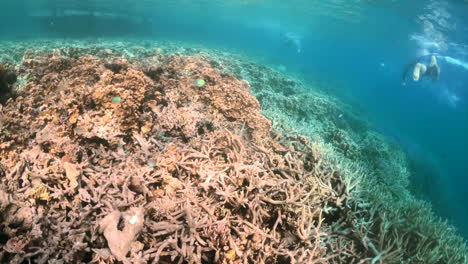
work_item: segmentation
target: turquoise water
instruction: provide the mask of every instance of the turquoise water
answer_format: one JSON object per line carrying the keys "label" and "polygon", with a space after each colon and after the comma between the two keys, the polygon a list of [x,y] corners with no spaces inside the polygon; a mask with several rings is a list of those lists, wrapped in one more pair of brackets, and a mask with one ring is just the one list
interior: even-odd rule
{"label": "turquoise water", "polygon": [[[1,11],[0,40],[18,40],[39,38],[64,39],[88,39],[109,37],[182,41],[208,48],[216,48],[233,50],[263,64],[269,65],[312,83],[319,83],[327,93],[353,105],[363,119],[371,120],[376,129],[403,148],[411,161],[414,189],[418,194],[432,202],[436,211],[455,225],[464,236],[468,238],[468,212],[466,205],[468,198],[468,73],[468,1],[336,1],[271,1],[253,0],[199,1],[195,0],[161,1],[152,0],[138,1],[58,1],[3,1]],[[441,68],[440,80],[434,82],[428,78],[402,85],[402,74],[407,64],[424,54],[436,54]]]}

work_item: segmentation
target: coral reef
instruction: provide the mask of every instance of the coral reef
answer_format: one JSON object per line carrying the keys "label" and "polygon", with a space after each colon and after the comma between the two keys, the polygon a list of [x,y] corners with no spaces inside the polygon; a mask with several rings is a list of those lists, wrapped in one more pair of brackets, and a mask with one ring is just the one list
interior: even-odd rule
{"label": "coral reef", "polygon": [[[131,63],[124,59],[87,56],[72,58],[46,53],[25,58],[20,71],[28,74],[28,82],[18,97],[7,102],[1,114],[4,132],[0,152],[2,163],[2,236],[5,244],[1,257],[3,262],[18,263],[29,260],[39,263],[54,261],[104,263],[119,260],[125,263],[203,263],[268,263],[283,262],[300,263],[316,261],[322,262],[361,258],[366,251],[357,252],[351,238],[330,236],[345,218],[348,210],[347,190],[339,173],[321,165],[312,145],[303,137],[282,138],[271,130],[270,121],[260,114],[260,104],[249,92],[249,85],[215,69],[202,57],[167,56],[154,58],[153,64]],[[207,82],[202,88],[195,85],[193,81],[201,77]],[[338,251],[346,245],[353,254]]]}
{"label": "coral reef", "polygon": [[183,49],[176,45],[145,45],[132,47],[127,43],[113,41],[106,46],[101,42],[83,47],[75,43],[59,49],[64,43],[46,42],[42,49],[36,44],[15,45],[17,52],[4,53],[2,60],[15,61],[18,78],[17,97],[8,99],[0,111],[0,244],[0,262],[67,263],[405,263],[464,263],[468,259],[464,243],[448,225],[433,217],[428,205],[413,198],[406,188],[408,182],[404,154],[397,148],[390,145],[379,135],[369,131],[368,125],[338,102],[318,92],[304,89],[304,85],[270,69],[224,53],[191,48]]}

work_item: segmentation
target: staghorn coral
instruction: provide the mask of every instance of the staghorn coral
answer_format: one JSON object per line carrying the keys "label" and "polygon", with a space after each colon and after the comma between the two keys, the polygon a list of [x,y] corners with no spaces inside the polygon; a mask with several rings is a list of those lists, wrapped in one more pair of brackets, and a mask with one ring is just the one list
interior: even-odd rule
{"label": "staghorn coral", "polygon": [[[98,56],[85,55],[86,50],[69,50],[27,55],[19,71],[28,74],[28,81],[20,96],[5,105],[0,117],[4,142],[0,146],[1,168],[0,195],[2,208],[10,208],[1,223],[2,235],[8,239],[2,245],[7,251],[0,256],[2,262],[18,263],[29,261],[38,263],[57,262],[115,263],[118,259],[134,263],[410,263],[418,253],[418,260],[428,259],[432,238],[422,239],[414,249],[406,241],[414,241],[415,232],[398,233],[402,227],[388,222],[391,217],[372,207],[355,195],[356,183],[347,170],[337,169],[326,160],[324,147],[303,137],[279,133],[271,129],[270,121],[260,114],[260,103],[250,94],[248,82],[241,81],[219,70],[213,62],[200,56],[188,57],[179,55],[155,56],[154,52],[145,60],[121,59],[118,54],[97,51]],[[127,233],[129,219],[124,216],[133,208],[141,208],[142,227]],[[454,252],[449,263],[456,263],[464,253]],[[201,77],[207,82],[198,88],[193,82]],[[12,217],[17,210],[24,210],[19,219]],[[119,243],[115,234],[126,236]],[[437,261],[442,262],[448,257],[440,256]]]}
{"label": "staghorn coral", "polygon": [[[257,262],[261,263],[319,261],[332,261],[340,258],[340,253],[328,254],[335,242],[329,239],[330,226],[329,215],[345,210],[347,200],[344,192],[336,193],[331,187],[342,182],[340,175],[317,163],[310,144],[303,138],[287,138],[281,143],[270,128],[270,122],[261,115],[259,102],[249,94],[248,85],[215,69],[201,57],[161,56],[157,65],[131,64],[127,60],[86,56],[75,58],[42,54],[26,60],[21,68],[30,75],[25,89],[17,99],[6,104],[1,117],[11,144],[2,146],[0,153],[6,169],[1,185],[5,194],[17,203],[17,209],[31,210],[29,220],[15,220],[22,228],[8,230],[8,250],[2,261],[20,262],[29,259],[39,263],[52,261],[104,263],[119,259],[125,262],[232,263]],[[118,220],[132,207],[141,208],[139,219],[141,226],[130,232],[130,219]],[[206,80],[204,87],[197,87],[192,81],[200,77]],[[146,70],[156,66],[157,77]],[[4,219],[3,228],[13,221]],[[20,122],[17,110],[23,109]],[[122,100],[111,100],[117,96]]]}

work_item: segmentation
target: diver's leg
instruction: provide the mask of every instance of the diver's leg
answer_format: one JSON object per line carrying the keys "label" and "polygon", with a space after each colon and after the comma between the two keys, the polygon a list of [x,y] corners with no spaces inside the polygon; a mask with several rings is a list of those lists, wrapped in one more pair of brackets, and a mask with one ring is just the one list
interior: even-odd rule
{"label": "diver's leg", "polygon": [[437,60],[435,56],[433,55],[432,54],[430,61],[430,65],[429,65],[430,67],[437,66],[438,66],[437,64]]}
{"label": "diver's leg", "polygon": [[432,55],[430,61],[430,66],[429,64],[430,71],[429,73],[433,80],[438,80],[440,76],[440,68],[437,62],[436,56]]}
{"label": "diver's leg", "polygon": [[426,73],[427,67],[423,64],[419,63],[418,62],[414,68],[413,75],[413,79],[414,81],[418,81],[421,75],[424,75],[425,71]]}

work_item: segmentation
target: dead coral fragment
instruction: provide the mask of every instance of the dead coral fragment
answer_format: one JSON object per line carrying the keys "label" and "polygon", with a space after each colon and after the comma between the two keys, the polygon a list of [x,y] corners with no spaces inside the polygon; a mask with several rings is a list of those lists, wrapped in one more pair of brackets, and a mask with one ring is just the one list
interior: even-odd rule
{"label": "dead coral fragment", "polygon": [[4,190],[0,189],[0,212],[3,212],[5,209],[10,203],[11,202],[9,196]]}
{"label": "dead coral fragment", "polygon": [[40,201],[49,201],[50,197],[50,194],[45,184],[39,183],[41,184],[38,184],[34,187],[32,196],[35,200]]}
{"label": "dead coral fragment", "polygon": [[79,186],[78,182],[80,174],[80,172],[76,166],[76,165],[69,162],[64,162],[63,165],[64,168],[66,173],[66,176],[69,181],[69,187],[72,189],[74,189]]}
{"label": "dead coral fragment", "polygon": [[108,243],[109,249],[116,259],[125,263],[130,263],[126,257],[127,253],[130,251],[132,244],[137,237],[143,226],[144,217],[142,208],[132,208],[125,212],[114,211],[101,220],[100,225],[100,230],[104,235]]}
{"label": "dead coral fragment", "polygon": [[29,242],[29,241],[26,240],[19,237],[13,237],[9,239],[3,249],[7,252],[10,253],[24,253],[24,249]]}

